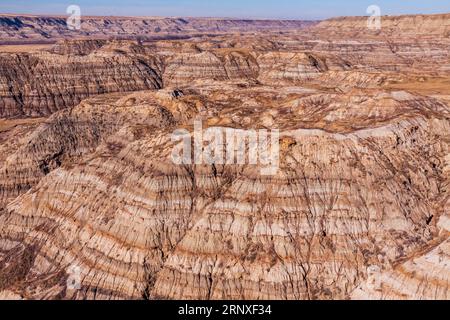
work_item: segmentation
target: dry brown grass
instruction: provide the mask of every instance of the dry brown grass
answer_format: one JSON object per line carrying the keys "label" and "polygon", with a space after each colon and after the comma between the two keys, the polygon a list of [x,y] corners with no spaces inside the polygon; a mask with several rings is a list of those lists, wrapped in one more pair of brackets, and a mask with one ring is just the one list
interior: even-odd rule
{"label": "dry brown grass", "polygon": [[14,53],[29,52],[38,51],[48,49],[53,45],[51,44],[30,44],[22,45],[18,44],[20,45],[0,45],[0,52],[10,53]]}
{"label": "dry brown grass", "polygon": [[3,132],[7,131],[16,126],[22,125],[33,124],[37,124],[44,121],[47,118],[27,118],[25,119],[0,119],[0,133]]}
{"label": "dry brown grass", "polygon": [[449,94],[450,82],[450,77],[422,77],[424,78],[413,79],[404,82],[392,83],[388,84],[387,88],[391,89],[400,90],[405,90],[423,95],[437,95],[442,94],[446,95]]}

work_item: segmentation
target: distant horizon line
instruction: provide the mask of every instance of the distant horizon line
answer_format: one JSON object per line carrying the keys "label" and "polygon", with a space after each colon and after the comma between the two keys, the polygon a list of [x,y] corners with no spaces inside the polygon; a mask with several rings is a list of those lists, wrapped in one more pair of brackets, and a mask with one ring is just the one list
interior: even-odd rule
{"label": "distant horizon line", "polygon": [[[200,19],[230,20],[241,20],[282,21],[299,21],[312,22],[323,21],[332,19],[347,18],[354,18],[369,17],[369,15],[345,15],[335,16],[319,19],[321,18],[314,19],[308,18],[279,18],[273,17],[269,18],[259,17],[244,17],[222,16],[163,16],[127,15],[117,15],[114,14],[110,15],[81,15],[81,18],[122,18],[145,19]],[[22,13],[0,13],[0,16],[19,17],[43,17],[66,18],[70,15],[68,14],[44,14]],[[396,14],[392,15],[390,14],[380,15],[383,17],[397,17],[420,16],[441,16],[450,15],[450,12],[445,12],[441,13],[430,13]]]}

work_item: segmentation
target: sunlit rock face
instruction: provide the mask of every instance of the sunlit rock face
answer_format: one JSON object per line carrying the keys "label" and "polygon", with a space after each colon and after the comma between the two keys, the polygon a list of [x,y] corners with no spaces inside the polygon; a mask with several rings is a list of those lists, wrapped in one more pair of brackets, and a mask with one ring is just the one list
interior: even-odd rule
{"label": "sunlit rock face", "polygon": [[[428,33],[418,31],[403,18],[389,18],[386,25],[399,28],[391,37],[370,33],[364,39],[361,23],[350,18],[322,22],[309,31],[280,33],[262,32],[195,37],[185,41],[161,40],[150,42],[95,40],[62,41],[44,50],[21,53],[1,53],[0,78],[0,298],[35,299],[449,299],[450,171],[449,141],[450,125],[450,61],[443,15],[422,18],[436,20]],[[172,133],[181,128],[193,144],[195,121],[201,121],[203,134],[210,128],[279,131],[279,165],[271,175],[263,174],[264,163],[177,163],[172,160],[177,143]]]}
{"label": "sunlit rock face", "polygon": [[[102,93],[131,91],[149,89],[157,89],[162,87],[161,71],[162,65],[158,58],[150,54],[111,50],[107,48],[96,50],[90,46],[86,48],[75,47],[67,48],[69,54],[59,54],[66,52],[60,45],[51,52],[0,54],[0,102],[2,107],[0,111],[0,117],[26,117],[47,116],[54,112],[67,107],[73,107],[85,98]],[[93,52],[89,54],[87,50],[92,48]]]}
{"label": "sunlit rock face", "polygon": [[316,26],[314,31],[319,32],[328,33],[332,37],[343,37],[347,38],[352,37],[389,36],[393,37],[406,36],[412,37],[423,36],[432,38],[437,36],[450,37],[450,13],[445,14],[423,15],[384,16],[381,17],[379,28],[365,17],[342,17],[329,19],[321,22]]}
{"label": "sunlit rock face", "polygon": [[120,37],[158,37],[168,35],[179,35],[183,36],[191,34],[215,34],[264,31],[271,32],[280,32],[305,28],[318,23],[314,21],[284,20],[267,20],[204,18],[190,18],[114,17],[96,17],[82,16],[79,30],[74,30],[67,27],[67,16],[41,16],[0,14],[0,39],[7,42],[24,41],[36,41],[71,38],[73,39],[91,37],[103,38]]}

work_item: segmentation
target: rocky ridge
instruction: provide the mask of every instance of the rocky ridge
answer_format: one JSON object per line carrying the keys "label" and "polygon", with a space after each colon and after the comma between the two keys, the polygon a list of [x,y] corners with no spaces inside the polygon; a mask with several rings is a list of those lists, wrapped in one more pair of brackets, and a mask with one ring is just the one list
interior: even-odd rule
{"label": "rocky ridge", "polygon": [[[0,120],[0,216],[0,297],[31,299],[444,299],[449,299],[449,264],[450,100],[448,94],[450,62],[444,37],[437,33],[411,41],[406,33],[386,40],[381,34],[370,39],[342,38],[288,34],[230,35],[184,41],[161,40],[148,43],[97,40],[60,42],[50,50],[27,54],[3,54],[9,61],[24,60],[22,73],[16,73],[4,62],[1,82],[4,119]],[[261,175],[262,164],[177,165],[170,159],[176,142],[171,138],[175,129],[183,129],[192,137],[194,119],[202,119],[203,131],[209,128],[280,130],[280,155],[278,172],[270,176]],[[74,91],[71,103],[48,105],[56,91],[70,90],[85,77],[86,85]],[[28,91],[42,77],[54,78],[45,90],[42,83]],[[13,97],[21,97],[27,103],[18,108]]]}
{"label": "rocky ridge", "polygon": [[0,18],[0,38],[4,41],[42,41],[66,38],[95,37],[99,38],[124,37],[134,37],[139,36],[144,38],[152,36],[187,34],[210,33],[253,32],[268,30],[273,31],[298,30],[315,24],[317,22],[311,21],[285,20],[273,20],[202,18],[181,18],[137,17],[108,17],[82,16],[80,30],[70,30],[67,26],[67,16],[43,16],[21,15],[8,15],[2,14]]}

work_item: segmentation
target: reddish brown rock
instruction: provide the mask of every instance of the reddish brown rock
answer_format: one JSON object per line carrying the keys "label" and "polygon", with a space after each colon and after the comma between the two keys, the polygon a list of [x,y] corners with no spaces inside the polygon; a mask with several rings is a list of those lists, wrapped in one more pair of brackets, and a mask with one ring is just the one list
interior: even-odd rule
{"label": "reddish brown rock", "polygon": [[[360,19],[348,18],[323,22],[308,33],[263,33],[194,38],[184,41],[163,40],[144,43],[99,40],[65,41],[48,50],[29,53],[3,53],[0,63],[1,116],[11,118],[0,120],[0,230],[0,298],[29,299],[439,299],[449,299],[449,266],[450,98],[448,94],[450,65],[444,16],[423,17],[430,23],[428,31],[420,32],[407,17],[387,18],[386,27],[392,29],[398,24],[398,33],[374,34],[364,39]],[[212,126],[230,130],[279,129],[279,169],[272,175],[261,175],[262,164],[175,164],[171,157],[176,142],[171,138],[175,129],[184,129],[187,136],[192,135],[194,119],[202,119],[203,131]],[[21,61],[21,69],[11,67]]]}

